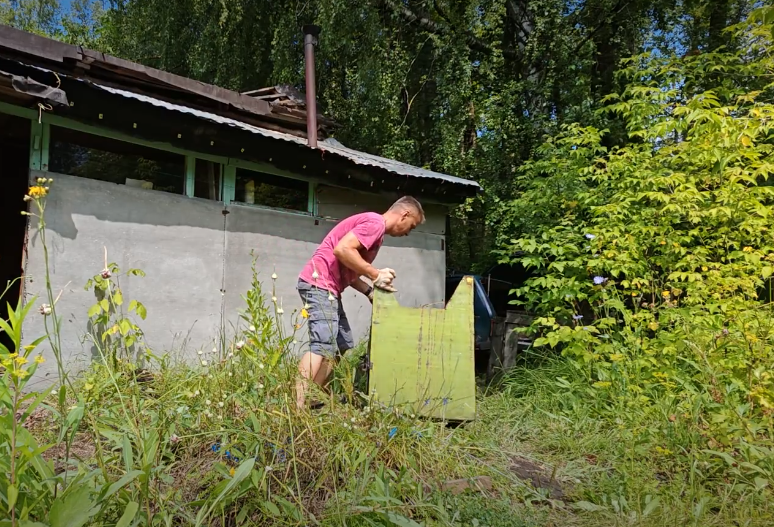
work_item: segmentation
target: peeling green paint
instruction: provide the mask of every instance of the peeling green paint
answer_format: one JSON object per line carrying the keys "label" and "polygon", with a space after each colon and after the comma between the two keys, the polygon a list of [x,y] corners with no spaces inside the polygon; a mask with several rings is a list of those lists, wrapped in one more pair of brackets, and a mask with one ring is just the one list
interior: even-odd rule
{"label": "peeling green paint", "polygon": [[369,388],[379,402],[391,406],[408,406],[407,410],[423,416],[449,420],[471,420],[475,418],[474,319],[473,303],[474,293],[473,277],[464,277],[445,309],[431,306],[414,308],[400,306],[394,294],[376,290],[372,314],[370,359],[372,366],[369,376]]}

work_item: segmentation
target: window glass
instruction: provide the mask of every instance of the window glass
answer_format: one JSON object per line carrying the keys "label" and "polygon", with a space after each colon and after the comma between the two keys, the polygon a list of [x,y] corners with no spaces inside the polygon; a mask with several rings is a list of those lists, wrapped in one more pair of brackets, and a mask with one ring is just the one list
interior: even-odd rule
{"label": "window glass", "polygon": [[185,160],[183,156],[95,135],[52,126],[49,153],[49,171],[131,186],[180,194],[184,194],[185,178]]}
{"label": "window glass", "polygon": [[194,196],[197,197],[220,201],[221,199],[221,189],[222,165],[214,162],[197,159],[196,158],[194,188]]}
{"label": "window glass", "polygon": [[244,169],[237,169],[236,176],[236,185],[235,200],[242,203],[253,204],[276,208],[307,212],[308,207],[308,182]]}

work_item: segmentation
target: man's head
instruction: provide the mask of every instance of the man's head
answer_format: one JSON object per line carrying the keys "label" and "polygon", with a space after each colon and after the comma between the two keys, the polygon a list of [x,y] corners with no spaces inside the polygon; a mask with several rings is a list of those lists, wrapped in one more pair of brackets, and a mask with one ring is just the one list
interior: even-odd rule
{"label": "man's head", "polygon": [[413,229],[425,221],[425,217],[423,209],[421,205],[415,198],[408,196],[404,196],[396,201],[384,215],[386,223],[386,234],[394,237],[405,236],[409,234]]}

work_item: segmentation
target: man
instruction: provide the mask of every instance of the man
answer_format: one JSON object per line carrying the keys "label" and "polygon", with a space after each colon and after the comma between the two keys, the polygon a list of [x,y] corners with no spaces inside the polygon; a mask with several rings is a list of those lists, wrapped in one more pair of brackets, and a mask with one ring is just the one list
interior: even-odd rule
{"label": "man", "polygon": [[382,215],[370,212],[358,214],[345,219],[338,223],[324,239],[302,271],[299,276],[298,289],[308,315],[310,350],[303,355],[299,363],[300,378],[296,384],[298,408],[303,408],[309,381],[313,381],[322,387],[326,384],[336,358],[354,345],[351,329],[341,303],[341,294],[347,287],[351,287],[373,300],[373,288],[360,277],[365,276],[378,288],[389,291],[396,291],[391,282],[395,279],[395,271],[389,268],[377,269],[371,265],[380,249],[385,234],[395,237],[408,235],[416,226],[425,222],[424,212],[420,203],[414,198],[407,196],[399,199]]}

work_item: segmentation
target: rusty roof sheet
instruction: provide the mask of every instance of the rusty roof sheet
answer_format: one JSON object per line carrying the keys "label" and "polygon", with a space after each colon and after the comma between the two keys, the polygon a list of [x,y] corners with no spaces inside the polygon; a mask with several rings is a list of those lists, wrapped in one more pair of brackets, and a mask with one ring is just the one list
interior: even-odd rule
{"label": "rusty roof sheet", "polygon": [[[457,185],[470,186],[480,190],[480,186],[477,182],[424,169],[390,159],[362,152],[346,147],[334,139],[329,138],[318,142],[318,149],[322,151],[343,157],[356,164],[377,167],[402,176],[435,179]],[[93,86],[113,94],[133,99],[161,108],[191,115],[201,119],[220,124],[229,126],[274,139],[292,142],[301,145],[308,146],[307,140],[293,135],[256,126],[234,119],[177,104],[167,102],[145,95],[103,85],[92,83]]]}

